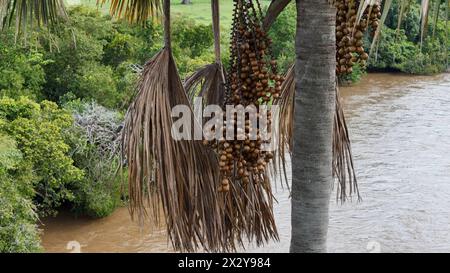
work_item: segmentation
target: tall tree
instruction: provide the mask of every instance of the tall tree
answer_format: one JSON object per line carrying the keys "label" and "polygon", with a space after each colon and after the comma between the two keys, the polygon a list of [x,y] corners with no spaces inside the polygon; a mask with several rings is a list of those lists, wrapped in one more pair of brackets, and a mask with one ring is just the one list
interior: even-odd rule
{"label": "tall tree", "polygon": [[[335,34],[335,22],[336,10],[331,0],[296,0],[297,10],[297,22],[295,76],[296,89],[295,99],[293,161],[292,202],[292,227],[291,252],[325,252],[328,226],[329,202],[333,178],[332,171],[332,146],[333,118],[335,110],[336,81],[335,70],[336,61]],[[0,30],[15,23],[17,33],[33,21],[43,24],[53,23],[57,18],[65,17],[64,2],[60,0],[43,0],[29,1],[0,0]],[[157,16],[161,6],[161,0],[111,0],[111,14],[120,17],[124,17],[130,21],[144,23],[151,16]],[[267,29],[289,0],[273,0],[269,9],[276,15],[271,15],[264,23],[264,28]],[[431,1],[439,4],[440,0],[429,1],[421,0],[421,33],[424,34]],[[381,21],[382,25],[393,0],[385,0]],[[379,0],[361,0],[358,14],[370,4]],[[224,240],[225,237],[209,236],[211,245],[221,245],[216,240]],[[379,36],[381,27],[375,32],[375,42]],[[408,5],[410,1],[401,1],[402,7]],[[449,0],[447,0],[446,12],[448,17]],[[175,68],[173,61],[170,57],[170,67]],[[199,205],[199,209],[204,209],[206,205]],[[99,4],[108,0],[97,0]],[[186,242],[191,250],[191,242]],[[166,45],[170,44],[166,38]],[[374,41],[370,49],[374,48]]]}
{"label": "tall tree", "polygon": [[336,8],[327,0],[297,0],[296,69],[295,79],[296,83],[294,125],[294,136],[292,176],[292,234],[290,252],[325,252],[328,224],[328,216],[329,204],[332,182],[332,143],[333,117],[335,109],[335,69],[336,65],[335,54],[335,24]]}

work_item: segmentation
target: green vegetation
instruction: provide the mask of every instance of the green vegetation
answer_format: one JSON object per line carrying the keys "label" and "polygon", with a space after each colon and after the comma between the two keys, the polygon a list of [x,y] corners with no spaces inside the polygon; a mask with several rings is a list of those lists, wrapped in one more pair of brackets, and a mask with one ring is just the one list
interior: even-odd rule
{"label": "green vegetation", "polygon": [[289,4],[279,16],[270,29],[269,34],[273,41],[277,43],[273,43],[272,52],[275,58],[278,59],[280,69],[286,71],[294,63],[295,57],[295,45],[296,23],[296,7],[294,2]]}
{"label": "green vegetation", "polygon": [[26,95],[36,99],[40,97],[40,92],[42,91],[42,87],[45,81],[45,73],[43,67],[46,63],[43,59],[43,55],[41,53],[33,52],[26,52],[11,46],[7,46],[2,43],[0,45],[0,66],[2,70],[0,74],[0,94],[14,97],[18,97],[22,95]]}
{"label": "green vegetation", "polygon": [[33,252],[40,251],[40,241],[36,223],[38,218],[31,198],[33,191],[33,187],[30,180],[32,175],[26,165],[27,164],[23,158],[21,152],[17,149],[15,141],[10,137],[0,134],[0,252]]}
{"label": "green vegetation", "polygon": [[72,112],[75,121],[71,128],[66,132],[66,140],[71,147],[71,154],[74,161],[74,165],[84,171],[84,176],[80,182],[74,190],[73,210],[79,214],[85,214],[95,218],[104,217],[112,213],[117,207],[121,205],[126,193],[121,191],[120,179],[116,175],[119,159],[117,152],[119,148],[119,136],[122,120],[122,115],[115,111],[109,110],[101,106],[94,102],[82,102],[79,100],[74,100],[63,106]]}
{"label": "green vegetation", "polygon": [[[132,69],[132,65],[143,65],[162,47],[162,31],[160,26],[149,21],[145,29],[119,21],[112,22],[108,15],[102,15],[99,11],[80,6],[69,9],[70,22],[60,25],[54,34],[45,31],[29,30],[27,39],[15,43],[13,30],[1,33],[0,57],[0,129],[2,143],[0,147],[1,211],[0,252],[39,251],[39,241],[36,225],[37,217],[54,216],[62,208],[69,208],[75,213],[98,217],[108,216],[127,199],[127,194],[116,175],[119,158],[117,153],[123,113],[133,96],[137,73]],[[206,64],[213,62],[214,58],[212,53],[213,41],[211,25],[199,24],[181,17],[174,20],[174,52],[180,71],[183,76]]]}
{"label": "green vegetation", "polygon": [[[403,15],[403,20],[398,32],[397,28],[399,12],[398,2],[394,1],[383,28],[382,35],[376,51],[374,52],[367,68],[354,65],[352,74],[345,76],[340,79],[341,82],[355,82],[359,81],[366,71],[396,71],[413,74],[431,74],[443,72],[447,69],[448,63],[447,63],[449,51],[448,46],[450,42],[445,30],[445,1],[443,1],[440,10],[440,16],[435,27],[431,19],[428,23],[426,31],[426,35],[422,44],[420,38],[420,1],[413,2]],[[295,57],[295,51],[294,46],[295,42],[296,12],[295,5],[291,2],[277,19],[270,31],[270,35],[274,41],[273,54],[279,60],[280,66],[284,71],[292,64]],[[365,42],[366,50],[368,53],[371,41],[369,37],[365,37]]]}
{"label": "green vegetation", "polygon": [[[0,252],[23,252],[40,251],[38,230],[36,224],[38,217],[54,215],[62,208],[69,209],[76,213],[96,217],[106,217],[127,200],[127,194],[116,175],[119,158],[117,151],[124,112],[134,96],[137,76],[136,68],[145,64],[162,46],[162,28],[157,22],[147,22],[146,27],[132,26],[125,22],[110,20],[107,6],[97,9],[81,6],[72,6],[69,11],[70,20],[65,24],[60,24],[53,34],[45,30],[29,29],[26,40],[22,36],[16,44],[13,29],[0,34]],[[430,21],[427,30],[429,34],[421,44],[420,37],[418,2],[405,12],[400,31],[396,31],[399,7],[394,4],[387,20],[379,46],[368,67],[369,71],[398,71],[415,74],[426,74],[442,72],[447,68],[448,53],[444,17],[439,18],[436,29]],[[181,76],[185,77],[199,68],[214,61],[210,0],[194,0],[192,5],[181,5],[178,0],[172,2],[174,18],[172,22],[174,56]],[[296,8],[292,2],[280,15],[270,31],[270,35],[274,41],[272,52],[284,73],[293,62],[295,57]],[[228,63],[228,41],[232,10],[232,0],[221,1],[222,53],[224,65]],[[346,82],[357,82],[364,74],[366,69],[355,64],[352,74],[340,79]],[[96,5],[96,0],[66,1],[71,3],[82,3],[92,7]],[[263,9],[271,1],[262,1]],[[367,45],[371,44],[367,36]]]}
{"label": "green vegetation", "polygon": [[397,31],[399,12],[398,2],[394,2],[388,15],[377,50],[372,57],[368,69],[378,71],[393,70],[413,74],[430,74],[442,72],[446,70],[448,65],[448,56],[450,52],[448,48],[450,37],[446,36],[445,9],[445,1],[443,1],[440,10],[441,15],[434,28],[434,22],[430,21],[427,26],[424,39],[421,43],[420,26],[420,2],[412,3],[403,15],[403,19],[399,31]]}
{"label": "green vegetation", "polygon": [[0,128],[0,130],[10,136],[15,140],[20,151],[23,155],[23,159],[29,166],[32,170],[33,176],[32,182],[35,193],[34,197],[39,215],[43,216],[56,214],[56,209],[65,201],[71,201],[74,197],[71,189],[72,185],[78,182],[83,176],[83,172],[79,169],[73,166],[73,161],[68,154],[70,148],[64,141],[63,130],[70,127],[72,123],[72,116],[67,112],[58,108],[55,103],[47,101],[43,101],[39,104],[24,97],[14,100],[6,97],[0,100],[0,115],[5,121]]}

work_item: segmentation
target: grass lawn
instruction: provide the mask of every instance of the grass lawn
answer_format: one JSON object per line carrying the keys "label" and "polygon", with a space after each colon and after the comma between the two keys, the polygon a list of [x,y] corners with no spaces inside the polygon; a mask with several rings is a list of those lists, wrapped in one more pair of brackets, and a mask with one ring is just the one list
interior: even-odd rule
{"label": "grass lawn", "polygon": [[[171,0],[171,13],[174,15],[186,16],[195,20],[200,23],[207,24],[211,24],[211,4],[210,0],[191,0],[192,4],[188,5],[182,5],[180,0]],[[233,0],[220,0],[220,15],[221,25],[224,30],[231,28],[232,14],[233,4]],[[65,0],[70,5],[74,5],[81,4],[93,7],[96,7],[96,0]],[[260,0],[261,5],[262,7],[267,6],[270,2],[270,0]],[[103,12],[108,13],[108,6],[106,5],[100,8]]]}

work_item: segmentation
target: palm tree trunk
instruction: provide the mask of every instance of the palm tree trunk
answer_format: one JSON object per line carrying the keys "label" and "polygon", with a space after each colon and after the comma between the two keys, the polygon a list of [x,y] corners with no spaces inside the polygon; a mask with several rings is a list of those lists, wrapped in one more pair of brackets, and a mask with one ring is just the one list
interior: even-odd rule
{"label": "palm tree trunk", "polygon": [[333,118],[335,107],[335,7],[326,0],[297,0],[296,64],[296,83],[294,129],[293,169],[292,192],[292,232],[290,252],[325,252],[329,217],[328,212],[332,181],[332,140]]}

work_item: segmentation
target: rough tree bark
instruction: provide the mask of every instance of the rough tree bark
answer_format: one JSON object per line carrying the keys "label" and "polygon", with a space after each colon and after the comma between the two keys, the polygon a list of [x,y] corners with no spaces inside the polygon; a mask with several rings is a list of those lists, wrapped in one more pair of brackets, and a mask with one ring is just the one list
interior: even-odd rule
{"label": "rough tree bark", "polygon": [[296,0],[297,10],[296,57],[296,83],[294,129],[294,143],[292,167],[293,171],[292,190],[292,232],[290,252],[326,252],[326,243],[329,217],[328,212],[332,181],[332,141],[333,119],[335,103],[335,7],[326,0]]}

